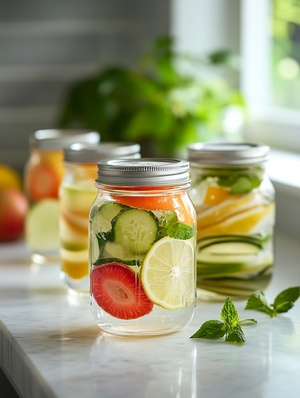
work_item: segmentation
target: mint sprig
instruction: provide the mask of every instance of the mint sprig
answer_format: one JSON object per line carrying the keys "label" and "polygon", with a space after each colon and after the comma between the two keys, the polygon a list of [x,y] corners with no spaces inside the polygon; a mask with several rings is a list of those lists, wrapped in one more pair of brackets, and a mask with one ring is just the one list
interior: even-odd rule
{"label": "mint sprig", "polygon": [[300,296],[300,286],[292,287],[284,290],[275,297],[274,303],[269,305],[263,292],[261,291],[257,291],[250,295],[246,305],[245,310],[255,310],[259,311],[264,312],[272,318],[276,316],[280,313],[285,313],[289,311],[294,305],[296,301]]}
{"label": "mint sprig", "polygon": [[197,332],[193,334],[190,338],[215,339],[219,339],[225,336],[225,341],[236,344],[243,344],[246,340],[244,333],[242,329],[241,325],[247,323],[258,323],[253,319],[240,319],[236,308],[230,299],[231,298],[227,298],[223,306],[221,313],[221,320],[210,320],[203,323]]}

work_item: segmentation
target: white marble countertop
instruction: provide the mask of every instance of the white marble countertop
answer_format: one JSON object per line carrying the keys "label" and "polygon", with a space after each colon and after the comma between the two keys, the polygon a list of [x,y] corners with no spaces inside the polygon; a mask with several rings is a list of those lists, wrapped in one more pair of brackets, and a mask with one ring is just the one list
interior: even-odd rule
{"label": "white marble countertop", "polygon": [[[69,398],[115,397],[162,398],[187,398],[191,397],[212,398],[218,397],[245,398],[300,397],[300,299],[292,310],[273,319],[262,313],[251,311],[244,311],[245,301],[234,302],[242,318],[254,317],[259,323],[254,326],[243,326],[247,341],[242,347],[219,341],[210,341],[188,338],[208,319],[219,319],[223,303],[199,302],[192,322],[186,329],[178,333],[161,337],[139,338],[122,338],[102,333],[93,320],[90,312],[88,299],[76,300],[68,297],[59,279],[59,268],[57,264],[34,266],[27,260],[22,243],[0,245],[0,366],[24,398]],[[277,234],[275,271],[273,279],[266,292],[267,298],[272,302],[276,294],[288,287],[300,285],[300,248],[298,240]]]}

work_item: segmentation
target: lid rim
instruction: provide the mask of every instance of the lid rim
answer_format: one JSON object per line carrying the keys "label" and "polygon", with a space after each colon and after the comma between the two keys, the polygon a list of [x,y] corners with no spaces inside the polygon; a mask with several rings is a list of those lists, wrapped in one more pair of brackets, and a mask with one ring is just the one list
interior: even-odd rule
{"label": "lid rim", "polygon": [[136,160],[130,159],[124,159],[110,160],[98,163],[98,175],[96,182],[100,184],[119,186],[163,186],[175,184],[182,184],[189,183],[190,179],[189,174],[189,161],[179,159],[151,158],[141,158]]}

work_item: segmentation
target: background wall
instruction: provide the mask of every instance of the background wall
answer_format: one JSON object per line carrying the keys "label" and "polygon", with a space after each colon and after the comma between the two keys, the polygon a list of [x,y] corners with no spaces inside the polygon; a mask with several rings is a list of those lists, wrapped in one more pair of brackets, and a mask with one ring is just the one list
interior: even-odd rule
{"label": "background wall", "polygon": [[[21,170],[28,156],[28,136],[36,130],[55,127],[59,111],[66,89],[71,82],[95,72],[99,68],[109,64],[133,64],[156,37],[171,34],[175,37],[178,50],[187,53],[201,54],[222,48],[228,48],[238,53],[240,49],[240,0],[78,0],[1,0],[0,7],[0,163],[5,162]],[[235,86],[240,86],[238,73],[227,76]]]}
{"label": "background wall", "polygon": [[144,52],[155,37],[170,34],[170,5],[168,0],[83,0],[1,0],[0,7],[0,163],[7,163],[21,170],[28,156],[28,136],[36,130],[55,127],[65,91],[70,83],[91,73],[108,64],[132,64]]}

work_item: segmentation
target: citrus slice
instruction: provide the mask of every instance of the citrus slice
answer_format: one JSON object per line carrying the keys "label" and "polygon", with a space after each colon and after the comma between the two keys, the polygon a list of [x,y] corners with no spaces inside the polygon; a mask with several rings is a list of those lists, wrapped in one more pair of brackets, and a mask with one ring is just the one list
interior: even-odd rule
{"label": "citrus slice", "polygon": [[57,200],[53,199],[47,199],[39,202],[32,207],[27,214],[25,231],[26,241],[31,248],[35,250],[51,250],[59,247],[59,204]]}
{"label": "citrus slice", "polygon": [[147,295],[152,302],[166,309],[172,310],[176,310],[185,308],[192,304],[195,296],[195,266],[193,245],[189,241],[185,240],[174,239],[169,237],[164,237],[154,244],[147,254],[142,264],[141,271],[141,278],[142,284]]}
{"label": "citrus slice", "polygon": [[206,236],[211,236],[227,234],[247,234],[255,231],[255,227],[267,217],[267,218],[271,215],[273,218],[274,208],[274,204],[271,204],[267,206],[258,206],[242,212],[238,214],[232,216],[219,223],[208,226],[209,227],[201,228],[198,223],[197,239],[202,238]]}
{"label": "citrus slice", "polygon": [[204,228],[217,223],[221,222],[226,219],[237,214],[254,207],[262,204],[260,197],[254,194],[248,194],[250,195],[236,196],[230,197],[219,204],[215,206],[210,207],[206,210],[204,209],[198,212],[198,228]]}
{"label": "citrus slice", "polygon": [[215,185],[209,185],[206,190],[205,195],[203,200],[203,204],[206,205],[213,206],[217,205],[230,197],[230,190],[227,188],[223,188],[219,186]]}

